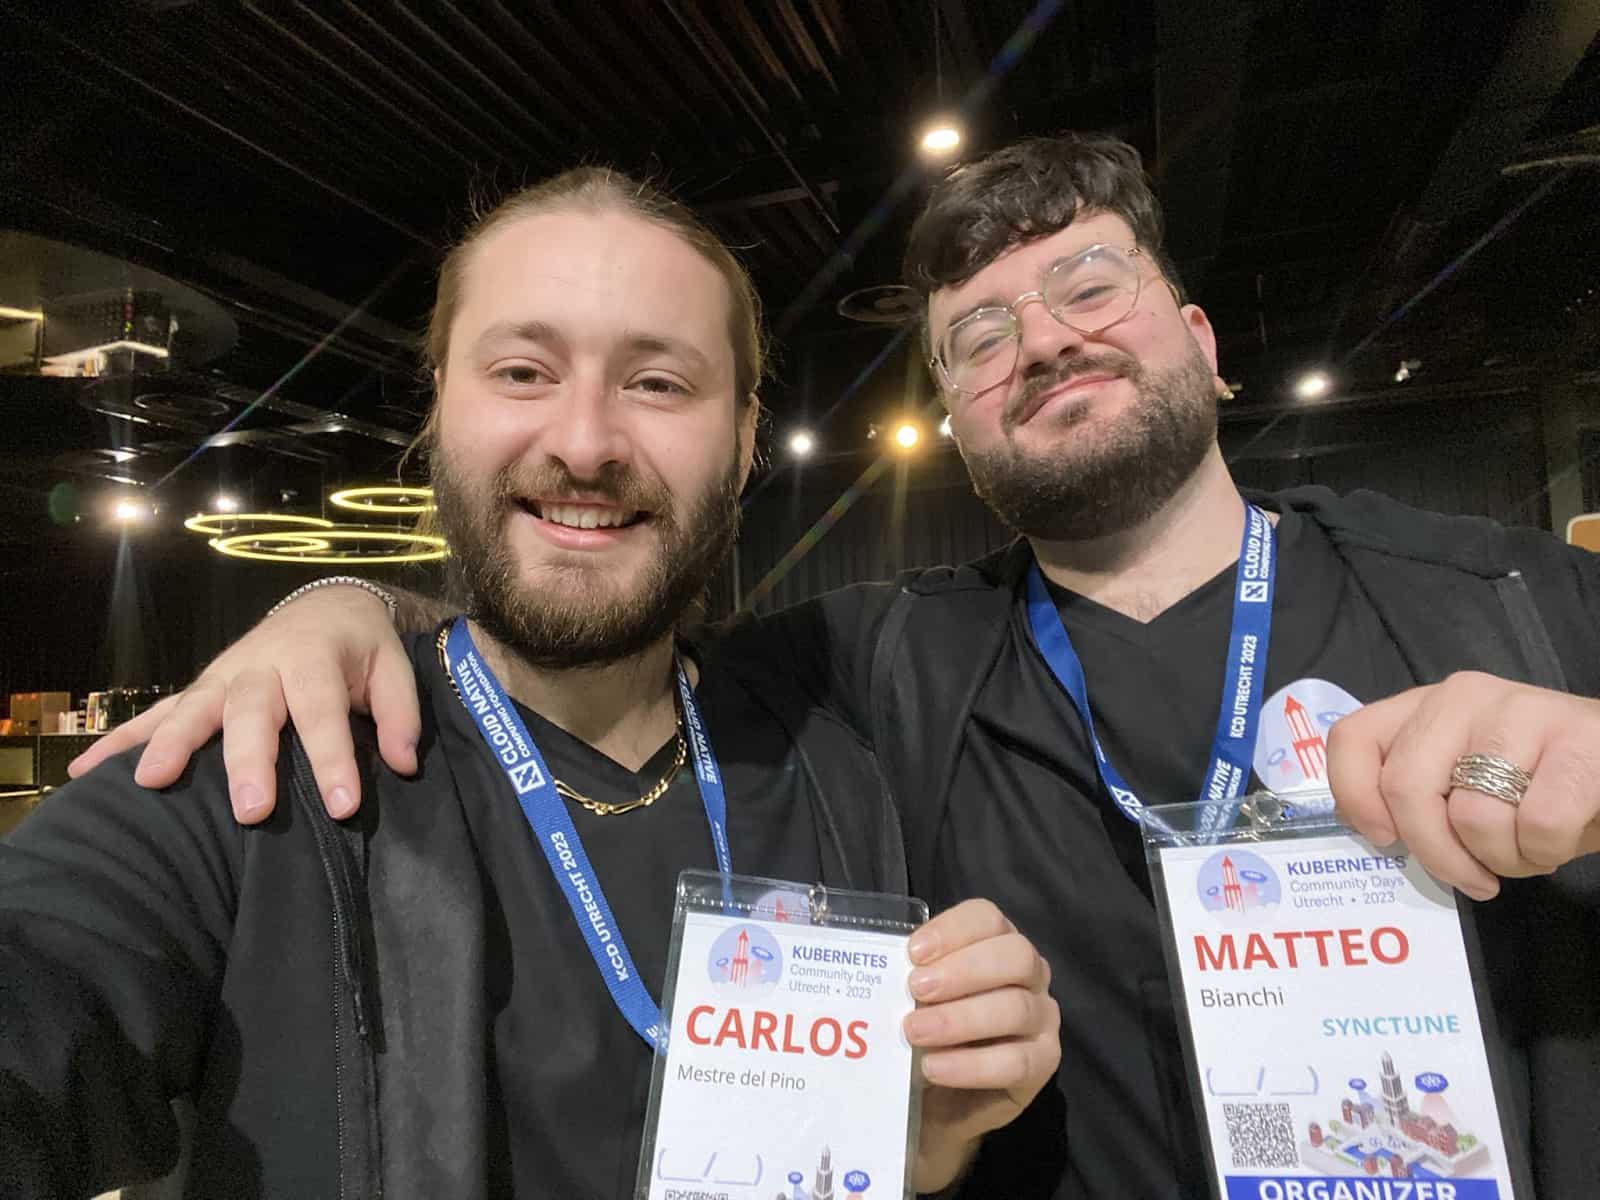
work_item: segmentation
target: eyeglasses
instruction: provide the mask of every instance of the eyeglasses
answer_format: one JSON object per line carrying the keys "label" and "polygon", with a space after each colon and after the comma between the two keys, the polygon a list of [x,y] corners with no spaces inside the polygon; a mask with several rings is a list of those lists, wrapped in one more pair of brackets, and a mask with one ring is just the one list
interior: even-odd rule
{"label": "eyeglasses", "polygon": [[[948,388],[970,397],[1008,380],[1018,362],[1021,337],[1020,308],[1030,300],[1039,300],[1057,322],[1087,337],[1098,334],[1127,318],[1136,306],[1144,282],[1136,259],[1147,256],[1138,248],[1127,249],[1098,243],[1074,255],[1057,260],[1045,269],[1039,289],[1019,295],[1010,305],[985,306],[968,313],[948,328],[938,339],[931,364]],[[1178,292],[1168,283],[1177,301]]]}

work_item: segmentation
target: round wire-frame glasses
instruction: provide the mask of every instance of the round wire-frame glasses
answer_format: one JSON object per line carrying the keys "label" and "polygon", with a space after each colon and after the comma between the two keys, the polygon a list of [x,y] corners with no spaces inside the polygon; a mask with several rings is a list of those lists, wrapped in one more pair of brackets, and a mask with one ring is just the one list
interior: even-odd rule
{"label": "round wire-frame glasses", "polygon": [[[1101,243],[1050,263],[1043,272],[1039,289],[1018,295],[1009,305],[985,305],[962,316],[939,337],[929,364],[948,389],[970,397],[1008,380],[1019,358],[1021,334],[1020,307],[1037,299],[1057,322],[1087,337],[1097,335],[1126,319],[1136,308],[1144,280],[1136,259],[1150,257],[1138,247],[1127,248]],[[1181,305],[1178,291],[1163,274],[1162,278]]]}

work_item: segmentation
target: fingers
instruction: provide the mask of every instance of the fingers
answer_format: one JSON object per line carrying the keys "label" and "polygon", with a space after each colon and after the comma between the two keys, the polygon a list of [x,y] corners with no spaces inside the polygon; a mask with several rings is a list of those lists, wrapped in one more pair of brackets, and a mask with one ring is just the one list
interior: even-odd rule
{"label": "fingers", "polygon": [[932,963],[947,954],[986,939],[1014,931],[1014,927],[993,902],[979,898],[965,901],[931,919],[910,937],[907,948],[912,961],[919,964]]}
{"label": "fingers", "polygon": [[1051,1034],[979,1046],[965,1046],[928,1053],[923,1060],[923,1073],[929,1082],[945,1088],[994,1090],[1013,1094],[1023,1091],[1029,1100],[1058,1067],[1060,1054],[1058,1036]]}
{"label": "fingers", "polygon": [[417,769],[417,746],[421,733],[421,719],[414,671],[401,643],[392,640],[377,651],[368,674],[368,706],[377,728],[381,756],[391,769],[402,775],[413,775]]}
{"label": "fingers", "polygon": [[1389,846],[1397,840],[1396,829],[1379,784],[1385,752],[1426,697],[1430,689],[1417,688],[1369,705],[1340,719],[1331,727],[1327,741],[1328,779],[1339,819],[1378,846]]}
{"label": "fingers", "polygon": [[[336,659],[317,653],[286,665],[282,676],[282,699],[309,760],[326,811],[337,820],[350,816],[359,806],[359,777],[350,725],[351,689]],[[272,731],[275,746],[282,720],[281,716]]]}
{"label": "fingers", "polygon": [[174,698],[175,702],[166,713],[158,728],[153,732],[136,769],[134,778],[141,786],[156,788],[169,786],[177,781],[192,754],[207,742],[221,724],[226,689],[218,678],[203,675]]}
{"label": "fingers", "polygon": [[1016,986],[1042,990],[1048,983],[1048,970],[1027,937],[1013,931],[976,942],[945,954],[935,962],[916,968],[909,977],[910,990],[915,999],[923,1003],[942,1003],[994,989]]}
{"label": "fingers", "polygon": [[1047,994],[1019,986],[1011,986],[918,1009],[907,1016],[903,1028],[911,1045],[932,1049],[1020,1036],[1031,1037],[1057,1022],[1054,1003]]}
{"label": "fingers", "polygon": [[[1492,704],[1480,705],[1475,712],[1467,746],[1463,753],[1499,757],[1531,772],[1535,780],[1546,774],[1545,798],[1559,803],[1565,798],[1549,777],[1541,761],[1546,719],[1542,694],[1534,689],[1512,688]],[[1541,873],[1547,869],[1526,860],[1519,844],[1519,808],[1491,795],[1471,789],[1457,787],[1450,789],[1446,806],[1449,822],[1466,850],[1488,870],[1501,878]],[[1576,850],[1577,835],[1582,821],[1573,821],[1568,856]],[[1535,796],[1536,807],[1542,797]]]}
{"label": "fingers", "polygon": [[1600,849],[1600,746],[1596,746],[1597,730],[1570,726],[1545,745],[1537,763],[1532,766],[1511,758],[1534,774],[1532,782],[1520,804],[1514,810],[1517,849],[1527,869],[1519,873],[1545,873],[1578,856]]}
{"label": "fingers", "polygon": [[275,803],[277,758],[280,732],[285,720],[285,702],[277,673],[270,670],[250,668],[235,674],[226,689],[222,716],[223,732],[223,757],[229,784],[229,792],[236,819],[243,824],[255,824],[269,816]]}
{"label": "fingers", "polygon": [[1496,700],[1486,693],[1496,692],[1503,682],[1484,675],[1459,674],[1430,690],[1389,746],[1378,781],[1398,834],[1418,861],[1439,880],[1480,901],[1495,896],[1499,889],[1497,877],[1466,848],[1454,826],[1443,798],[1451,792],[1450,774],[1458,758],[1470,750],[1476,711]]}
{"label": "fingers", "polygon": [[68,764],[69,778],[75,779],[89,772],[106,760],[147,740],[165,717],[175,707],[179,697],[173,696],[164,699],[143,713],[99,738],[87,749]]}

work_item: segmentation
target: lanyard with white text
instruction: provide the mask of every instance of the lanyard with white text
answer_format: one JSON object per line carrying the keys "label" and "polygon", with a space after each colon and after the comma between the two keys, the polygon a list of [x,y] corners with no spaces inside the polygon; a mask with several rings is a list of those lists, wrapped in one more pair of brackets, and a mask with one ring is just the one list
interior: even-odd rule
{"label": "lanyard with white text", "polygon": [[[474,644],[465,618],[457,618],[451,626],[446,644],[450,674],[485,743],[502,768],[566,898],[596,964],[619,1010],[644,1040],[657,1050],[665,1049],[666,1033],[659,1007],[641,981],[569,813],[543,757],[525,725]],[[710,829],[719,872],[726,878],[732,870],[726,829],[726,800],[717,763],[681,660],[675,672],[696,776]]]}
{"label": "lanyard with white text", "polygon": [[[1275,546],[1272,524],[1258,507],[1248,504],[1238,563],[1227,671],[1209,769],[1200,790],[1201,811],[1196,827],[1202,835],[1227,826],[1250,774],[1266,669],[1275,579]],[[1122,812],[1137,823],[1144,805],[1106,757],[1094,727],[1083,668],[1035,560],[1028,577],[1028,614],[1035,641],[1048,666],[1077,708],[1087,730],[1102,780]]]}

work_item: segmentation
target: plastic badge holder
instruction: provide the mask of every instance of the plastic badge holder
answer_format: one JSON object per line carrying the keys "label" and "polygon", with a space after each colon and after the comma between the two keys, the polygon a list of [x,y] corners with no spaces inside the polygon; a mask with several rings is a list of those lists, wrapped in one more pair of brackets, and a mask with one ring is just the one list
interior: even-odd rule
{"label": "plastic badge holder", "polygon": [[1194,833],[1203,803],[1147,808],[1142,823],[1173,995],[1214,1196],[1232,1200],[1534,1200],[1522,1138],[1505,1119],[1507,1088],[1473,920],[1465,919],[1458,896],[1429,877],[1401,846],[1376,849],[1337,821],[1330,792],[1249,794],[1213,833]]}
{"label": "plastic badge holder", "polygon": [[914,1006],[905,983],[910,970],[904,942],[928,917],[927,905],[914,898],[687,869],[680,874],[662,1006],[669,1046],[655,1060],[635,1191],[636,1200],[771,1200],[775,1196],[841,1200],[911,1197],[920,1117],[920,1063],[900,1029],[904,1017]]}

